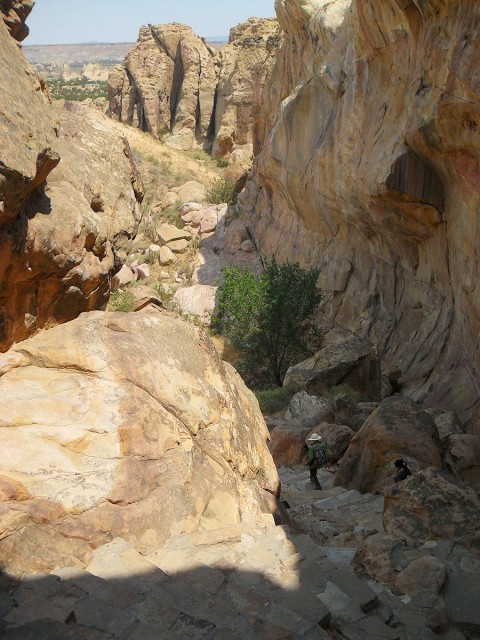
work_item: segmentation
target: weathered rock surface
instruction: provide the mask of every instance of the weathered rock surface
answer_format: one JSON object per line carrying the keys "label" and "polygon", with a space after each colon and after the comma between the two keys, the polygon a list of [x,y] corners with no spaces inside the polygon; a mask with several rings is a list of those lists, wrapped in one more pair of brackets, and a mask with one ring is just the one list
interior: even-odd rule
{"label": "weathered rock surface", "polygon": [[1,72],[0,113],[0,282],[0,351],[41,329],[74,318],[83,311],[102,307],[108,301],[111,275],[120,268],[140,219],[139,203],[143,195],[142,184],[134,165],[128,145],[112,129],[110,120],[97,112],[72,103],[62,103],[54,110],[40,83],[0,20],[0,68]]}
{"label": "weathered rock surface", "polygon": [[311,428],[324,421],[333,420],[333,410],[331,402],[326,398],[309,394],[304,391],[300,391],[293,396],[289,403],[285,418],[289,420],[297,420],[303,426]]}
{"label": "weathered rock surface", "polygon": [[459,478],[480,494],[480,436],[469,434],[451,434],[448,440],[448,450],[444,459],[444,463],[448,469],[452,471]]}
{"label": "weathered rock surface", "polygon": [[19,41],[23,40],[29,35],[29,30],[25,22],[35,3],[35,0],[0,0],[0,11],[3,15],[3,19],[12,37]]}
{"label": "weathered rock surface", "polygon": [[381,368],[378,353],[371,343],[365,340],[354,337],[345,342],[326,346],[307,360],[289,368],[284,379],[284,385],[303,389],[312,394],[318,394],[341,383],[347,384],[353,389],[363,394],[372,400],[381,400]]}
{"label": "weathered rock surface", "polygon": [[480,500],[472,489],[455,481],[439,470],[430,467],[415,474],[406,480],[390,487],[385,493],[385,505],[383,520],[386,531],[414,540],[439,539],[443,538],[453,540],[467,548],[480,552],[480,533],[478,526],[480,515]]}
{"label": "weathered rock surface", "polygon": [[214,145],[214,155],[229,157],[234,150],[245,152],[242,158],[236,157],[236,164],[249,168],[256,139],[256,119],[262,87],[273,66],[278,45],[278,24],[276,20],[253,18],[231,30],[229,43],[220,53],[211,48],[188,27],[175,23],[141,28],[138,40],[126,56],[124,69],[116,66],[108,80],[110,111],[112,117],[154,134],[164,136],[168,144],[179,149],[201,148],[210,151]]}
{"label": "weathered rock surface", "polygon": [[230,156],[234,151],[244,149],[250,157],[258,146],[256,131],[257,124],[255,116],[259,111],[262,92],[267,79],[270,75],[274,65],[279,41],[279,31],[278,22],[274,19],[264,19],[252,18],[244,23],[238,25],[231,30],[228,44],[222,50],[222,63],[218,82],[216,107],[214,115],[215,121],[215,131],[212,155],[221,157]]}
{"label": "weathered rock surface", "polygon": [[201,320],[205,325],[210,325],[212,316],[215,310],[216,304],[216,295],[217,287],[209,285],[195,284],[191,286],[178,289],[173,296],[173,301],[180,311],[183,313]]}
{"label": "weathered rock surface", "polygon": [[135,125],[157,136],[169,134],[169,144],[176,148],[185,149],[211,146],[211,124],[217,79],[216,52],[207,46],[203,40],[194,34],[189,26],[175,24],[142,27],[137,42],[127,54],[125,62],[126,72],[117,66],[108,80],[110,109],[112,116],[121,121]]}
{"label": "weathered rock surface", "polygon": [[432,466],[440,468],[442,462],[438,432],[432,418],[415,403],[407,398],[392,397],[385,399],[366,421],[352,439],[342,460],[335,481],[336,485],[363,491],[380,491],[392,484],[395,471],[393,463],[396,458],[405,458],[412,472]]}
{"label": "weathered rock surface", "polygon": [[[110,292],[110,278],[125,258],[141,217],[139,202],[142,196],[141,183],[135,171],[128,144],[111,130],[109,119],[97,112],[66,102],[56,113],[59,123],[56,147],[63,160],[40,190],[35,190],[7,210],[18,214],[11,222],[3,225],[0,239],[2,246],[0,273],[4,285],[0,294],[1,331],[0,342],[3,349],[27,337],[41,328],[73,319],[83,311],[102,307],[107,303]],[[17,176],[25,176],[26,171],[19,171]]]}
{"label": "weathered rock surface", "polygon": [[277,0],[276,8],[284,39],[271,80],[263,94],[261,120],[269,133],[244,193],[240,197],[240,207],[264,255],[321,267],[320,285],[326,294],[322,323],[336,339],[354,333],[378,345],[386,371],[399,368],[403,374],[398,383],[403,393],[430,406],[456,410],[462,424],[468,423],[479,400],[480,351],[478,347],[478,318],[480,314],[479,241],[479,131],[480,96],[478,49],[480,7],[476,3],[434,0],[421,8],[413,2],[347,0],[324,1]]}
{"label": "weathered rock surface", "polygon": [[269,434],[256,400],[231,366],[222,362],[206,334],[192,325],[158,313],[122,314],[92,312],[31,338],[0,357],[0,397],[5,399],[0,420],[1,465],[0,554],[2,566],[12,573],[42,571],[63,566],[85,566],[92,560],[92,549],[116,536],[124,536],[140,552],[153,551],[174,533],[213,529],[240,522],[244,517],[270,511],[264,489],[274,494],[278,489],[278,476],[265,442]]}

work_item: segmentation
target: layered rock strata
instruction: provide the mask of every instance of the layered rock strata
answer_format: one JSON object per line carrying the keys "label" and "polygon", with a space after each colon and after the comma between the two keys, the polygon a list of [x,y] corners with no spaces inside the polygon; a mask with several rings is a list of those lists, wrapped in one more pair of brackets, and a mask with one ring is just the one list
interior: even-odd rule
{"label": "layered rock strata", "polygon": [[0,20],[0,150],[0,351],[41,329],[74,318],[83,311],[102,307],[108,300],[111,276],[120,266],[141,217],[139,204],[144,193],[126,141],[113,131],[110,120],[95,111],[69,103],[61,104],[57,110],[53,109],[47,94]]}
{"label": "layered rock strata", "polygon": [[155,551],[171,535],[218,528],[243,521],[243,517],[269,511],[269,495],[279,491],[277,471],[266,446],[268,431],[255,398],[231,366],[222,362],[205,331],[155,311],[130,314],[93,312],[25,341],[0,357],[0,397],[11,400],[1,409],[0,438],[3,454],[0,472],[0,562],[11,571],[41,571],[59,566],[86,565],[94,548],[118,535],[125,537],[141,552]]}
{"label": "layered rock strata", "polygon": [[434,1],[421,6],[415,2],[346,0],[326,1],[277,0],[276,9],[283,32],[283,42],[271,80],[263,97],[260,120],[273,126],[239,204],[263,253],[321,268],[320,284],[326,294],[322,324],[330,331],[329,342],[353,333],[378,344],[387,374],[400,369],[401,375],[396,381],[397,389],[428,405],[456,409],[462,421],[469,423],[480,398],[480,354],[478,332],[480,314],[479,243],[479,161],[480,83],[478,69],[479,8],[476,2]]}
{"label": "layered rock strata", "polygon": [[[174,23],[165,25],[142,27],[137,42],[126,56],[125,67],[117,66],[110,75],[108,82],[110,114],[116,119],[156,135],[165,136],[171,146],[181,149],[201,148],[213,151],[216,156],[229,156],[236,149],[250,159],[257,138],[255,114],[258,110],[258,102],[263,84],[273,65],[278,41],[278,25],[276,21],[254,18],[232,29],[228,45],[220,52],[210,47],[187,26]],[[244,162],[243,156],[236,161]]]}

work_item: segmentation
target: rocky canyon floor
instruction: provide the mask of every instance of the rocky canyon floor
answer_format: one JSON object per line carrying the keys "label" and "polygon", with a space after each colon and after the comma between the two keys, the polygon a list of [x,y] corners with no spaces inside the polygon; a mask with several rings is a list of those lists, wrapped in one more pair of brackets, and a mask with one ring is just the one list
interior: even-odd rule
{"label": "rocky canyon floor", "polygon": [[[340,639],[428,639],[437,637],[453,640],[480,637],[455,631],[444,633],[439,630],[446,615],[464,621],[475,616],[475,602],[465,597],[465,581],[473,582],[478,561],[451,541],[430,542],[409,557],[399,545],[390,550],[390,562],[396,571],[404,570],[410,563],[423,563],[425,575],[409,579],[424,583],[423,602],[413,596],[397,596],[390,589],[355,571],[364,538],[383,533],[382,520],[383,496],[331,488],[335,470],[321,470],[319,474],[324,491],[311,491],[305,466],[279,468],[283,486],[282,498],[288,502],[287,518],[290,523],[276,526],[272,517],[265,515],[231,526],[172,537],[153,553],[142,555],[121,537],[97,548],[87,569],[67,568],[29,577],[18,583],[3,581],[9,592],[0,599],[2,637],[9,640],[63,640],[120,638],[126,640],[191,640]],[[434,578],[442,562],[450,574],[443,600],[432,602],[436,588]],[[323,544],[316,543],[320,531],[327,541]]]}

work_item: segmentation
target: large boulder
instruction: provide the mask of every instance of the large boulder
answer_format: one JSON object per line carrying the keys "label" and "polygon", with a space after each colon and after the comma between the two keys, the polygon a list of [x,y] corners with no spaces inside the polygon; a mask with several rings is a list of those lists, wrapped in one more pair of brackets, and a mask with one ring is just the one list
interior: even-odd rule
{"label": "large boulder", "polygon": [[304,458],[306,450],[305,440],[311,431],[310,427],[301,425],[298,422],[276,417],[269,417],[268,424],[270,431],[270,437],[269,448],[276,465],[293,465],[300,464]]}
{"label": "large boulder", "polygon": [[366,421],[362,427],[353,437],[347,450],[341,461],[340,468],[336,476],[335,485],[365,491],[381,491],[392,483],[394,472],[393,461],[398,458],[406,459],[412,471],[432,466],[440,468],[442,463],[438,432],[432,418],[415,403],[407,398],[393,397],[384,400]]}
{"label": "large boulder", "polygon": [[308,359],[289,368],[285,376],[284,385],[304,389],[312,394],[320,394],[324,391],[341,383],[349,386],[372,400],[381,400],[381,369],[377,351],[369,341],[354,337],[345,342],[330,345],[325,347]]}
{"label": "large boulder", "polygon": [[336,463],[342,458],[345,453],[354,434],[354,431],[348,426],[341,424],[333,424],[326,422],[322,422],[315,427],[315,432],[322,437],[323,441],[327,444],[329,451],[329,463]]}
{"label": "large boulder", "polygon": [[333,411],[331,402],[326,398],[309,394],[304,391],[300,391],[293,396],[289,403],[285,416],[287,420],[295,421],[305,427],[311,428],[323,421],[333,420]]}
{"label": "large boulder", "polygon": [[194,326],[157,312],[128,314],[93,312],[36,336],[0,356],[0,397],[10,400],[2,405],[0,421],[0,447],[2,454],[0,469],[0,564],[11,573],[43,571],[60,566],[81,566],[89,561],[93,547],[121,535],[140,551],[153,551],[174,533],[213,529],[242,521],[246,515],[269,511],[266,492],[278,493],[278,476],[266,443],[269,434],[256,400],[232,367],[221,361],[206,333]]}
{"label": "large boulder", "polygon": [[473,490],[456,481],[439,470],[431,467],[416,473],[405,481],[390,486],[385,493],[385,504],[383,518],[385,530],[418,544],[419,541],[447,538],[473,550],[480,551],[480,532],[477,525],[480,520],[480,500]]}

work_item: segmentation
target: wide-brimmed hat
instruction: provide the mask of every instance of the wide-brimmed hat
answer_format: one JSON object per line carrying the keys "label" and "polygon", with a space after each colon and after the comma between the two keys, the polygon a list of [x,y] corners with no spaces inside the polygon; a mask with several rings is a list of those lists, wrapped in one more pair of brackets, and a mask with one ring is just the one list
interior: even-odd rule
{"label": "wide-brimmed hat", "polygon": [[307,439],[307,441],[311,441],[311,442],[315,441],[319,441],[322,440],[322,437],[319,435],[315,433],[312,433]]}

